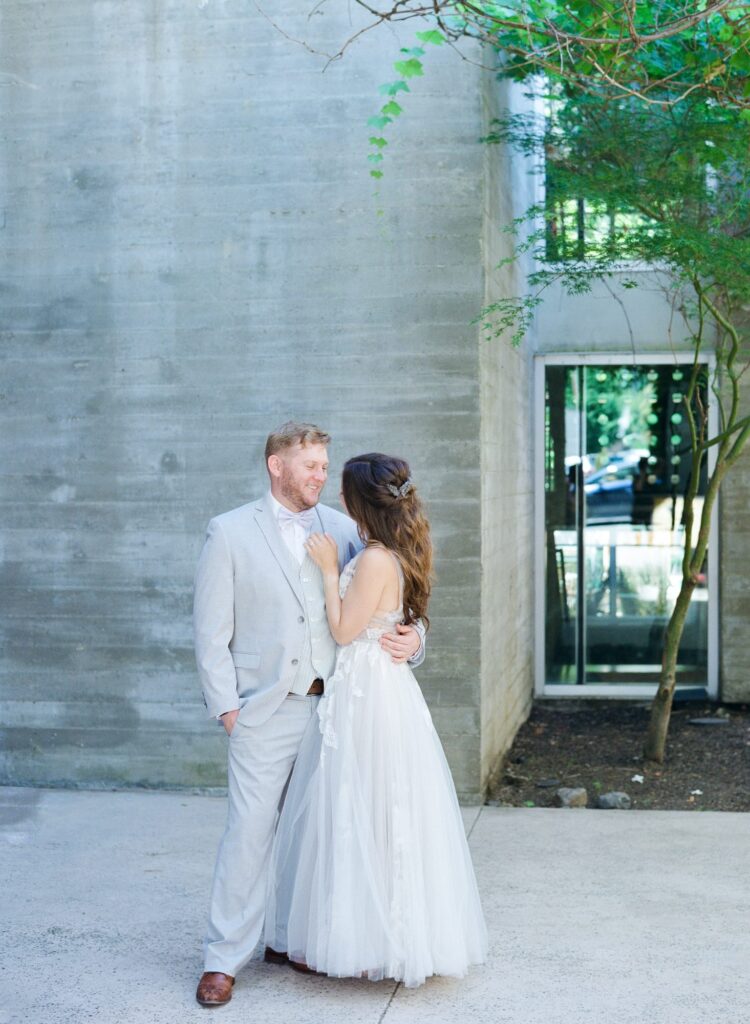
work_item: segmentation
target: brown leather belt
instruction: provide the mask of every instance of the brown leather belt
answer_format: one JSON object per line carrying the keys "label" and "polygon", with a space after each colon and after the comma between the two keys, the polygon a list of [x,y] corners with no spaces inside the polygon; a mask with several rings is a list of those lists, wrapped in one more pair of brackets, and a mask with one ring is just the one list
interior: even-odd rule
{"label": "brown leather belt", "polygon": [[307,693],[309,695],[322,695],[324,691],[324,684],[322,679],[316,678],[312,683]]}

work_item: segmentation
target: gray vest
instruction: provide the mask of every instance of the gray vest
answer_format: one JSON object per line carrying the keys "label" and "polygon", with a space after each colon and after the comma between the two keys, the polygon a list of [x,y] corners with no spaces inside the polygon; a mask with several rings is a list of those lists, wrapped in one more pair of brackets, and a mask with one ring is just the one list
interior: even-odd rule
{"label": "gray vest", "polygon": [[306,694],[313,680],[317,678],[327,680],[333,671],[336,653],[336,646],[329,629],[326,614],[322,573],[308,554],[299,568],[300,584],[304,601],[305,634],[303,647],[293,684],[290,691],[296,694]]}

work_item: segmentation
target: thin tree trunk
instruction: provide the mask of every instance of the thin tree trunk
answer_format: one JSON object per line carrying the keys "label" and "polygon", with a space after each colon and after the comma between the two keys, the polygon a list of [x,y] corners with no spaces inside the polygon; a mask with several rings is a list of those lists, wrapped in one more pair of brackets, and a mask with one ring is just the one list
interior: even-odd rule
{"label": "thin tree trunk", "polygon": [[709,542],[712,512],[721,483],[728,467],[725,461],[716,465],[709,481],[702,510],[698,535],[694,551],[689,555],[689,548],[692,542],[692,518],[688,519],[685,541],[686,555],[683,565],[683,580],[665,635],[659,687],[652,703],[648,728],[643,753],[645,759],[664,763],[666,741],[676,683],[676,671],[680,646],[689,607],[697,582],[697,576],[703,567]]}
{"label": "thin tree trunk", "polygon": [[662,763],[664,759],[667,735],[676,683],[676,671],[680,644],[689,607],[696,583],[684,579],[665,633],[662,661],[662,666],[658,690],[652,703],[650,717],[643,753],[645,759]]}

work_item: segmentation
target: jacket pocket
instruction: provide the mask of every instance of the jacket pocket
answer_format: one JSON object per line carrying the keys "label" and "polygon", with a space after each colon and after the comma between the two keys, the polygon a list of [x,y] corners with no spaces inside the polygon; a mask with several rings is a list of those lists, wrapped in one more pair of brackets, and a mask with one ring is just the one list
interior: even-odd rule
{"label": "jacket pocket", "polygon": [[255,669],[259,667],[260,661],[260,655],[256,653],[237,651],[231,651],[232,657],[235,666],[240,668]]}

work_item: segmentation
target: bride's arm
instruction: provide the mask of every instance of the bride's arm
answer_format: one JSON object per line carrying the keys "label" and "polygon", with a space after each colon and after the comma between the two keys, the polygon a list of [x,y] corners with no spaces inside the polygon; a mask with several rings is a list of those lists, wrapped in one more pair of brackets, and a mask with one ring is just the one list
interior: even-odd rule
{"label": "bride's arm", "polygon": [[387,584],[393,581],[395,574],[393,560],[387,552],[375,547],[367,549],[359,556],[355,574],[342,601],[339,595],[339,579],[336,542],[329,535],[313,534],[308,540],[306,546],[311,557],[321,569],[323,576],[326,611],[332,636],[339,645],[348,644],[363,631],[380,605]]}

